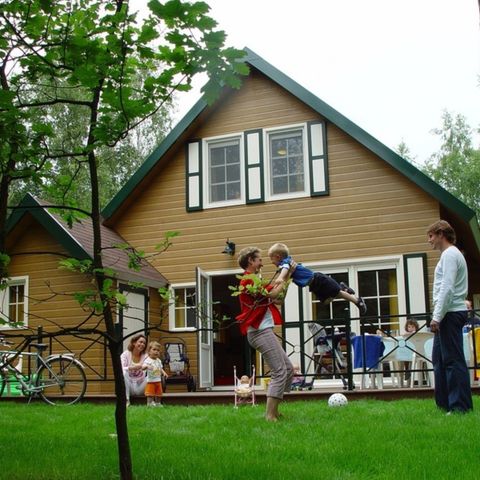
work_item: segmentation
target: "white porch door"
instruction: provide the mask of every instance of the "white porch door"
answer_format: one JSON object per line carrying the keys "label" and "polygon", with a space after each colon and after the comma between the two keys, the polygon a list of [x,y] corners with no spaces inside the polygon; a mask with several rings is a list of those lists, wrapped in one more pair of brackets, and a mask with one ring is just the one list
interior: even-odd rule
{"label": "white porch door", "polygon": [[197,266],[196,271],[197,312],[198,340],[199,364],[199,388],[209,388],[213,386],[213,342],[212,319],[211,284],[210,277]]}
{"label": "white porch door", "polygon": [[133,333],[145,333],[145,329],[147,322],[147,311],[146,307],[147,299],[147,291],[131,291],[126,289],[124,290],[121,288],[122,293],[126,296],[128,306],[120,310],[120,324],[122,328],[122,334],[125,339],[124,342],[124,351],[127,347]]}

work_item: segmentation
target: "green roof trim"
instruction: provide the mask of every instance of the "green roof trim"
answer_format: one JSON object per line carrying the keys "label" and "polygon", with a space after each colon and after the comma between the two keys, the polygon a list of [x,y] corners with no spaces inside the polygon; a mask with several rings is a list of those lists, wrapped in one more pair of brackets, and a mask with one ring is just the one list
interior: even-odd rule
{"label": "green roof trim", "polygon": [[28,212],[74,257],[80,259],[91,259],[91,257],[83,248],[53,216],[48,213],[47,208],[36,200],[31,194],[27,193],[17,207],[8,218],[6,228],[8,234]]}
{"label": "green roof trim", "polygon": [[161,157],[174,145],[177,140],[191,124],[202,112],[207,106],[207,102],[202,98],[196,103],[159,145],[147,158],[139,168],[107,205],[102,212],[103,219],[107,219],[115,213],[115,212],[128,197],[142,180],[143,180],[154,167]]}
{"label": "green roof trim", "polygon": [[[476,242],[478,250],[480,251],[480,231],[475,212],[461,201],[431,179],[413,165],[330,106],[248,48],[244,48],[247,54],[244,61],[249,64],[310,107],[327,120],[334,124],[416,184],[447,208],[455,213],[469,225]],[[111,217],[115,212],[160,159],[172,146],[180,136],[207,106],[206,101],[202,98],[191,109],[137,171],[106,207],[102,213],[105,219]]]}

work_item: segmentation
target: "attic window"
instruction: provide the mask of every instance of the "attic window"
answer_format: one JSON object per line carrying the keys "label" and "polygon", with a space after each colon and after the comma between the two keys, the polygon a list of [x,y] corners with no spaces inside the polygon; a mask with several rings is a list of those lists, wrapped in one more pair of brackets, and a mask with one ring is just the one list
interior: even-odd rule
{"label": "attic window", "polygon": [[325,121],[316,120],[309,122],[266,129],[259,128],[215,138],[193,139],[186,144],[186,208],[188,212],[198,211],[208,208],[228,207],[236,205],[260,203],[267,201],[320,196],[328,195],[328,166]]}
{"label": "attic window", "polygon": [[240,138],[234,138],[225,140],[212,142],[208,142],[208,176],[207,174],[208,203],[217,205],[221,203],[228,203],[240,201],[242,197],[241,172],[241,163]]}
{"label": "attic window", "polygon": [[300,193],[306,192],[306,160],[304,154],[304,150],[303,133],[301,129],[292,131],[277,133],[273,133],[269,135],[270,158],[270,191],[271,195],[280,195]]}

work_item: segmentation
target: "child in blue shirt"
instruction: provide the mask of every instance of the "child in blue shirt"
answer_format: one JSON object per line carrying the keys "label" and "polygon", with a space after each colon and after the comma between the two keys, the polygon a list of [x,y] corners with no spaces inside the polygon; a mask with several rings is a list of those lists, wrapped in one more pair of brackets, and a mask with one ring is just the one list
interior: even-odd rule
{"label": "child in blue shirt", "polygon": [[[362,297],[355,295],[355,291],[342,282],[338,283],[331,277],[319,272],[315,272],[301,264],[296,264],[296,266],[291,274],[292,281],[298,286],[302,288],[308,286],[310,291],[315,294],[322,303],[328,303],[335,298],[341,298],[355,304],[359,309],[361,316],[365,315],[367,311],[366,305]],[[284,281],[287,277],[293,261],[289,254],[289,249],[285,244],[277,243],[270,247],[268,254],[272,263],[278,267],[280,271],[276,281]]]}

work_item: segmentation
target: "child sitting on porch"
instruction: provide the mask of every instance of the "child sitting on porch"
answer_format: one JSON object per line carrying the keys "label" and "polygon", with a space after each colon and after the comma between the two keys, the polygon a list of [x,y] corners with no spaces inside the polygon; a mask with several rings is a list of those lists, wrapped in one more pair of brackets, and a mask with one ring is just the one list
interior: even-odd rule
{"label": "child sitting on porch", "polygon": [[[410,318],[406,320],[405,325],[405,329],[406,333],[404,336],[408,338],[410,336],[419,330],[419,325],[417,320],[413,318]],[[411,369],[411,362],[407,361],[403,361],[403,366],[405,373],[404,372],[404,377],[406,381],[410,380],[411,376],[410,367]]]}
{"label": "child sitting on porch", "polygon": [[235,388],[235,392],[238,397],[237,402],[238,404],[245,403],[249,403],[252,393],[253,388],[252,383],[252,379],[246,375],[242,375],[239,380]]}
{"label": "child sitting on porch", "polygon": [[303,385],[306,378],[302,375],[301,370],[298,364],[294,364],[293,368],[294,374],[291,386],[292,390],[296,390],[300,389]]}
{"label": "child sitting on porch", "polygon": [[[338,283],[331,277],[319,272],[315,272],[307,268],[301,264],[297,264],[296,267],[290,274],[292,281],[298,286],[302,288],[308,286],[310,291],[315,294],[322,303],[329,303],[335,298],[341,298],[355,304],[359,309],[361,316],[366,314],[367,308],[363,298],[359,296],[355,296],[355,291],[342,282]],[[288,248],[285,244],[277,243],[270,247],[268,254],[272,263],[278,267],[280,271],[278,276],[275,281],[274,285],[284,281],[287,277],[293,261]]]}

